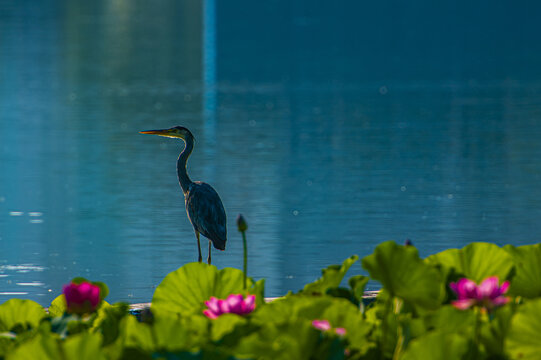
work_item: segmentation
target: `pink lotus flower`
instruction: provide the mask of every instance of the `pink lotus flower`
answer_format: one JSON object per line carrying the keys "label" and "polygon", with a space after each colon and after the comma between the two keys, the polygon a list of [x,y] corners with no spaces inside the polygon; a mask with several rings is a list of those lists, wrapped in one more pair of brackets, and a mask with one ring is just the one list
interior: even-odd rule
{"label": "pink lotus flower", "polygon": [[323,331],[327,331],[331,329],[332,328],[328,320],[314,320],[313,319],[312,324],[316,329]]}
{"label": "pink lotus flower", "polygon": [[227,299],[218,299],[215,297],[211,297],[208,301],[204,302],[207,307],[203,312],[207,317],[211,319],[215,319],[221,315],[227,313],[232,313],[240,315],[245,315],[251,313],[255,308],[255,295],[249,295],[245,298],[240,294],[230,294]]}
{"label": "pink lotus flower", "polygon": [[464,310],[474,306],[479,306],[489,310],[504,305],[510,300],[509,297],[503,296],[507,291],[509,287],[509,281],[506,281],[499,285],[499,280],[497,276],[487,277],[479,286],[473,281],[466,278],[461,278],[457,283],[450,283],[450,287],[457,295],[457,300],[451,302],[456,309]]}
{"label": "pink lotus flower", "polygon": [[93,312],[95,311],[100,303],[100,289],[99,287],[88,282],[83,282],[79,284],[71,283],[63,287],[63,293],[65,297],[68,311],[68,313],[78,314],[80,315]]}
{"label": "pink lotus flower", "polygon": [[[328,320],[312,320],[312,325],[317,329],[325,332],[330,330],[333,329]],[[346,333],[346,329],[344,328],[338,327],[340,328],[334,328],[334,332],[338,335],[343,337]]]}

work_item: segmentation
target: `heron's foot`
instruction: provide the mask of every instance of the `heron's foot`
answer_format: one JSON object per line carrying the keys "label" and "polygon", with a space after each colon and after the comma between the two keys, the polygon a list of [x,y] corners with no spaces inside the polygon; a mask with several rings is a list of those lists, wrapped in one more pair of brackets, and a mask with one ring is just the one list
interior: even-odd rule
{"label": "heron's foot", "polygon": [[209,255],[207,259],[207,262],[210,266],[211,262],[211,256]]}
{"label": "heron's foot", "polygon": [[202,257],[203,256],[199,255],[198,260],[199,263],[203,262],[202,261]]}

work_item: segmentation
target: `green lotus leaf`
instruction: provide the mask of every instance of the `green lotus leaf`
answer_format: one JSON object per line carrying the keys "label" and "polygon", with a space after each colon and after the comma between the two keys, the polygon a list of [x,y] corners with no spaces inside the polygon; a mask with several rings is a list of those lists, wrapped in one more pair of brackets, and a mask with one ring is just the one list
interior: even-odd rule
{"label": "green lotus leaf", "polygon": [[[24,330],[30,327],[35,328],[37,327],[42,318],[46,316],[46,312],[40,304],[30,300],[10,299],[2,304],[0,307],[0,331],[11,331],[17,328],[17,330]],[[18,329],[19,326],[23,328]]]}
{"label": "green lotus leaf", "polygon": [[541,297],[541,244],[537,244],[535,245],[528,245],[516,247],[511,245],[507,245],[502,248],[511,255],[514,261],[516,268],[516,274],[512,279],[509,291],[510,295],[522,296],[528,298]]}
{"label": "green lotus leaf", "polygon": [[434,313],[425,317],[425,323],[428,329],[433,329],[447,333],[459,333],[463,334],[473,330],[476,320],[476,313],[472,311],[467,311],[459,310],[450,305],[446,305],[439,309]]}
{"label": "green lotus leaf", "polygon": [[355,275],[357,276],[352,276],[348,281],[348,283],[351,289],[353,295],[359,304],[363,301],[363,297],[365,288],[369,280],[369,277],[364,276],[360,275]]}
{"label": "green lotus leaf", "polygon": [[108,346],[109,357],[126,359],[137,358],[150,358],[151,354],[157,351],[162,351],[169,353],[201,348],[210,341],[208,330],[209,326],[209,319],[201,315],[181,317],[177,314],[173,314],[169,312],[161,312],[159,311],[153,314],[154,319],[151,324],[139,322],[134,316],[130,315],[123,317],[120,321],[118,330],[119,334],[114,343]]}
{"label": "green lotus leaf", "polygon": [[6,360],[34,359],[45,360],[53,360],[62,359],[61,348],[57,338],[48,334],[38,334],[29,340],[24,342],[21,344],[6,356]]}
{"label": "green lotus leaf", "polygon": [[501,357],[504,352],[505,339],[510,328],[511,321],[518,307],[516,304],[511,303],[511,304],[494,309],[490,315],[490,321],[483,322],[481,325],[480,338],[487,352],[495,358]]}
{"label": "green lotus leaf", "polygon": [[93,360],[98,360],[105,359],[105,355],[102,349],[102,336],[98,333],[84,332],[67,338],[63,344],[64,359]]}
{"label": "green lotus leaf", "polygon": [[168,312],[159,312],[154,314],[154,321],[152,325],[152,329],[156,343],[157,349],[164,349],[170,352],[175,352],[179,351],[196,349],[204,347],[209,342],[211,337],[209,332],[213,322],[228,314],[222,315],[217,319],[211,320],[200,314],[192,315],[182,316]]}
{"label": "green lotus leaf", "polygon": [[440,272],[434,267],[426,263],[419,258],[417,249],[412,246],[405,246],[399,245],[392,241],[388,241],[377,246],[373,254],[367,256],[362,259],[362,265],[369,273],[371,278],[381,282],[385,290],[389,292],[391,296],[396,296],[413,305],[429,309],[436,309],[440,304],[444,295],[443,284]]}
{"label": "green lotus leaf", "polygon": [[355,306],[348,300],[326,296],[316,298],[310,297],[302,297],[294,296],[274,301],[258,311],[252,316],[251,321],[262,326],[273,324],[278,327],[286,326],[289,324],[296,323],[299,319],[307,321],[310,325],[313,320],[327,320],[333,328],[341,327],[346,329],[346,337],[349,341],[352,349],[355,349],[364,354],[371,346],[367,338],[368,333],[372,330],[373,326],[372,324],[364,320],[359,308]]}
{"label": "green lotus leaf", "polygon": [[425,260],[431,264],[437,264],[443,267],[448,273],[453,269],[457,274],[479,283],[486,278],[490,276],[498,276],[501,281],[510,277],[514,267],[513,260],[510,254],[506,251],[494,244],[477,242],[468,245],[461,249],[450,249],[430,256]]}
{"label": "green lotus leaf", "polygon": [[156,352],[152,354],[152,359],[177,360],[234,360],[238,359],[232,356],[228,352],[224,352],[221,348],[213,348],[209,349],[203,349],[196,351],[191,351],[169,352],[166,351]]}
{"label": "green lotus leaf", "polygon": [[[303,359],[316,358],[314,354],[321,334],[313,327],[309,321],[298,318],[289,322],[280,324],[274,323],[267,323],[258,330],[244,336],[239,341],[233,350],[234,354],[240,358],[246,358],[267,360],[276,359]],[[318,354],[321,359],[328,358],[322,354]]]}
{"label": "green lotus leaf", "polygon": [[324,296],[315,298],[311,297],[292,296],[290,297],[280,298],[268,304],[264,307],[255,312],[252,316],[252,321],[259,324],[272,323],[287,323],[296,319],[301,318],[308,320],[317,319],[321,317],[326,308],[330,306],[335,298]]}
{"label": "green lotus leaf", "polygon": [[11,335],[11,333],[3,333],[5,334],[0,334],[0,358],[5,358],[6,354],[12,350],[15,346],[16,337]]}
{"label": "green lotus leaf", "polygon": [[358,259],[358,255],[354,255],[344,260],[343,265],[332,265],[322,270],[322,277],[311,283],[305,285],[303,291],[302,289],[302,294],[315,295],[321,295],[326,293],[329,289],[338,287],[349,269]]}
{"label": "green lotus leaf", "polygon": [[67,310],[67,305],[66,300],[64,294],[61,294],[55,298],[51,303],[51,304],[48,309],[49,313],[52,317],[58,317],[63,315]]}
{"label": "green lotus leaf", "polygon": [[241,316],[234,314],[224,314],[219,317],[211,321],[211,337],[213,341],[218,341],[228,334],[234,331],[235,327],[246,324],[247,320]]}
{"label": "green lotus leaf", "polygon": [[464,359],[466,354],[468,351],[468,340],[462,336],[457,334],[448,333],[440,331],[433,331],[422,337],[412,340],[400,360],[424,360],[428,359],[433,360],[459,360]]}
{"label": "green lotus leaf", "polygon": [[373,329],[373,325],[363,319],[363,317],[358,308],[348,301],[341,299],[335,299],[323,312],[319,318],[327,320],[335,328],[344,328],[346,332],[345,338],[348,340],[350,349],[357,350],[361,354],[365,354],[374,344],[369,341],[367,336]]}
{"label": "green lotus leaf", "polygon": [[232,268],[227,268],[219,270],[214,266],[201,263],[189,263],[167,275],[156,289],[152,300],[151,309],[161,309],[182,314],[201,313],[206,307],[204,303],[212,296],[222,299],[226,298],[231,294],[252,294],[256,295],[256,306],[264,305],[263,288],[262,282],[254,283],[251,278],[247,278],[247,284],[248,290],[243,290],[243,271]]}
{"label": "green lotus leaf", "polygon": [[117,303],[112,306],[108,304],[99,308],[95,319],[91,328],[91,331],[98,331],[102,333],[104,346],[108,345],[116,340],[119,335],[119,324],[122,318],[129,315],[129,305],[125,303]]}
{"label": "green lotus leaf", "polygon": [[539,360],[541,352],[541,299],[535,299],[519,307],[512,319],[509,331],[505,340],[504,347],[506,351],[513,359],[530,360]]}
{"label": "green lotus leaf", "polygon": [[152,332],[152,327],[147,324],[138,322],[134,316],[126,316],[120,321],[119,328],[120,333],[116,341],[123,349],[124,352],[128,349],[137,349],[144,353],[149,353],[155,350],[156,346]]}
{"label": "green lotus leaf", "polygon": [[401,326],[410,328],[410,324],[399,323],[397,315],[387,308],[386,303],[389,298],[389,294],[384,290],[379,292],[377,299],[366,309],[364,315],[367,323],[371,324],[373,326],[373,330],[368,339],[378,344],[378,351],[383,353],[385,358],[391,358],[397,345],[400,325]]}

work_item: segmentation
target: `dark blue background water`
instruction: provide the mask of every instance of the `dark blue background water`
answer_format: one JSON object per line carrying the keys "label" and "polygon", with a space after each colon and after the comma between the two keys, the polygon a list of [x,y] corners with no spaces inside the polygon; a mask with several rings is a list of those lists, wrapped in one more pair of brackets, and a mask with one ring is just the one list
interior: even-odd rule
{"label": "dark blue background water", "polygon": [[[250,275],[267,279],[267,296],[278,296],[316,278],[321,268],[355,254],[368,255],[380,241],[412,239],[423,256],[474,241],[521,244],[538,242],[541,216],[541,24],[541,7],[535,2],[435,2],[284,1],[17,1],[0,1],[0,301],[17,295],[47,304],[73,276],[105,281],[111,289],[109,301],[149,302],[155,287],[167,273],[197,258],[196,243],[176,177],[175,162],[183,144],[178,140],[140,135],[139,130],[185,125],[196,135],[196,148],[187,166],[192,179],[210,182],[220,193],[228,215],[229,236],[227,251],[212,253],[217,267],[242,267],[242,245],[234,220],[241,211],[249,223]],[[362,273],[358,263],[350,273]]]}

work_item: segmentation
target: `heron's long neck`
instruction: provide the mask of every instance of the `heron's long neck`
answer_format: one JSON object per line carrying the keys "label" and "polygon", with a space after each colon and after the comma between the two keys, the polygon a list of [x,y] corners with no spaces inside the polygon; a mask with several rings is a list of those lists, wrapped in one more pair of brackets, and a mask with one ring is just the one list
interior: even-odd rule
{"label": "heron's long neck", "polygon": [[188,187],[192,182],[187,173],[186,167],[187,161],[193,149],[193,138],[187,137],[185,141],[185,147],[179,156],[177,163],[177,169],[180,185],[184,193],[188,192]]}

